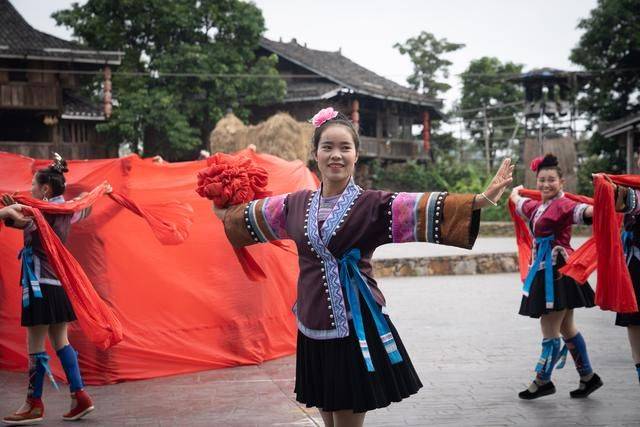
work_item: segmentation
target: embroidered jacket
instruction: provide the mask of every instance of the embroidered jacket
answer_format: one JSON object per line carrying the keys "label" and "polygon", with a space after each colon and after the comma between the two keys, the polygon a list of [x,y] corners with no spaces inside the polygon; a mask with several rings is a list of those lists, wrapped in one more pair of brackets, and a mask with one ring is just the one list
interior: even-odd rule
{"label": "embroidered jacket", "polygon": [[372,275],[371,256],[377,247],[384,244],[420,241],[456,246],[471,249],[479,231],[480,210],[473,211],[473,195],[459,195],[436,192],[430,193],[395,193],[361,189],[351,181],[324,222],[320,225],[317,220],[320,192],[305,190],[259,200],[229,208],[224,221],[226,235],[233,246],[238,247],[279,239],[292,239],[297,246],[300,272],[297,287],[298,298],[294,308],[299,330],[308,337],[316,339],[329,339],[349,336],[349,315],[338,267],[341,258],[351,250],[358,249],[360,253],[358,268],[375,300],[384,310],[385,300]]}
{"label": "embroidered jacket", "polygon": [[[585,224],[584,213],[588,205],[576,202],[564,197],[564,193],[560,192],[555,198],[544,203],[527,198],[521,198],[516,205],[516,211],[528,224],[530,232],[534,238],[545,237],[553,235],[552,246],[553,263],[555,266],[558,252],[566,260],[573,250],[570,244],[572,228],[573,224]],[[536,248],[534,243],[532,254],[532,260],[536,258]],[[544,268],[544,262],[539,268]]]}
{"label": "embroidered jacket", "polygon": [[[33,271],[39,283],[44,284],[61,286],[61,284],[47,258],[34,222],[32,221],[23,231],[24,248],[31,247],[33,252]],[[45,218],[61,241],[64,243],[67,239],[71,224],[78,222],[89,216],[91,209],[90,207],[77,212],[72,215],[57,215],[45,214]],[[48,200],[52,203],[64,203],[65,201],[62,195]]]}

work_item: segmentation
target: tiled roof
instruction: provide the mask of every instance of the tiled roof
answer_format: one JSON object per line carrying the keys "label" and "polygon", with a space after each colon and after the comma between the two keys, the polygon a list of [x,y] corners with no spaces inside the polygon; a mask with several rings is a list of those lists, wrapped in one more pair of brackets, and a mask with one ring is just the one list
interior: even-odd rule
{"label": "tiled roof", "polygon": [[96,51],[73,42],[64,40],[37,30],[29,25],[8,0],[0,0],[0,57],[26,58],[61,61],[68,61],[89,63],[112,64],[119,65],[122,57],[122,52]]}
{"label": "tiled roof", "polygon": [[640,113],[635,113],[614,121],[600,123],[598,127],[598,132],[607,137],[611,137],[627,131],[634,128],[640,129]]}
{"label": "tiled roof", "polygon": [[294,40],[290,42],[278,42],[263,38],[259,41],[261,47],[279,56],[329,80],[346,89],[376,98],[392,100],[430,107],[437,111],[443,106],[441,100],[430,98],[402,85],[381,76],[361,66],[338,52],[323,51],[311,49],[300,45]]}
{"label": "tiled roof", "polygon": [[104,113],[100,106],[95,104],[84,98],[67,90],[63,90],[63,108],[62,119],[102,121],[105,120]]}

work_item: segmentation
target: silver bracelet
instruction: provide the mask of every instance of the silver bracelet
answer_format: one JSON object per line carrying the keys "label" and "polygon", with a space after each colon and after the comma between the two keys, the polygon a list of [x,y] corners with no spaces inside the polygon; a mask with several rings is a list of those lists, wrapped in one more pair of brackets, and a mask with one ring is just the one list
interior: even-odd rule
{"label": "silver bracelet", "polygon": [[484,199],[488,201],[491,205],[496,206],[497,206],[497,202],[494,201],[487,197],[485,193],[483,192],[482,191],[481,195]]}

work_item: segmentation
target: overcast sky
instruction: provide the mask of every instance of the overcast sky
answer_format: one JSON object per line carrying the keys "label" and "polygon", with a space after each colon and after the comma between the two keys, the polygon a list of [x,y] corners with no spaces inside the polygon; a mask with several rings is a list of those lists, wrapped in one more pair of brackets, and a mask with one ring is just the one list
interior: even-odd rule
{"label": "overcast sky", "polygon": [[[323,50],[342,50],[343,55],[379,74],[404,84],[413,67],[407,57],[401,55],[392,46],[425,30],[453,42],[466,44],[465,48],[448,56],[453,63],[449,84],[454,87],[445,96],[448,105],[460,96],[460,84],[457,75],[465,69],[471,60],[484,56],[494,56],[503,61],[511,61],[524,64],[526,69],[545,67],[565,69],[578,69],[568,59],[571,49],[579,40],[581,31],[576,28],[580,19],[589,16],[589,11],[596,6],[597,0],[398,0],[394,1],[368,0],[254,0],[264,13],[267,29],[266,36],[273,39],[289,41],[292,37],[311,48]],[[72,38],[69,29],[56,26],[50,15],[57,10],[69,7],[71,0],[11,0],[13,4],[32,26],[39,30],[67,39]]]}

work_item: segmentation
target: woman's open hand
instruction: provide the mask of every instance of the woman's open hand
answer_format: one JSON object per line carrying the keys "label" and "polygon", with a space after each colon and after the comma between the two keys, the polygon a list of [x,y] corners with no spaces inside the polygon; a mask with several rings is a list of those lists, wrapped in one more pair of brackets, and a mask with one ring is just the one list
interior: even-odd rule
{"label": "woman's open hand", "polygon": [[480,208],[484,207],[491,203],[497,203],[507,187],[513,182],[513,175],[514,165],[511,165],[511,159],[507,157],[502,163],[496,174],[493,178],[484,192],[483,195],[476,196],[476,206]]}

